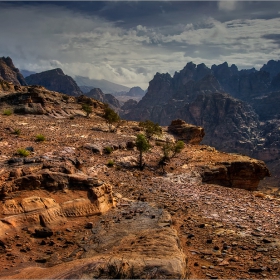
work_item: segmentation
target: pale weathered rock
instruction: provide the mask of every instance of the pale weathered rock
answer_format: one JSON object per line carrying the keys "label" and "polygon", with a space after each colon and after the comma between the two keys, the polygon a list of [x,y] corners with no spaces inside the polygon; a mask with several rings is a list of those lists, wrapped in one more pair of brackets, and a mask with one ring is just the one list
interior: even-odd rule
{"label": "pale weathered rock", "polygon": [[173,120],[169,126],[168,127],[168,132],[175,134],[178,139],[178,140],[182,140],[188,144],[199,144],[202,140],[205,134],[203,129],[204,128],[193,125],[188,124],[184,121],[180,119],[176,119],[178,120]]}

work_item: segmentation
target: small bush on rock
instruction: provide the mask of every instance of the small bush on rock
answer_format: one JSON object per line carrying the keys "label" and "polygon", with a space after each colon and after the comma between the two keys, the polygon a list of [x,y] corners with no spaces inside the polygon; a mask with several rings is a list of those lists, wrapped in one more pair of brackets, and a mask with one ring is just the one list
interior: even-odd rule
{"label": "small bush on rock", "polygon": [[17,154],[21,156],[26,157],[30,154],[30,152],[23,148],[21,148],[17,150]]}
{"label": "small bush on rock", "polygon": [[37,134],[39,135],[36,135],[36,141],[41,142],[45,141],[46,139],[44,135],[41,134]]}
{"label": "small bush on rock", "polygon": [[20,129],[14,129],[14,131],[12,133],[16,135],[20,135],[21,131]]}
{"label": "small bush on rock", "polygon": [[9,116],[13,114],[11,113],[13,113],[11,109],[6,109],[3,111],[3,115]]}
{"label": "small bush on rock", "polygon": [[115,163],[114,162],[113,160],[109,160],[107,164],[108,167],[113,167]]}
{"label": "small bush on rock", "polygon": [[104,149],[104,152],[107,154],[111,154],[113,151],[112,147],[108,146],[107,145]]}

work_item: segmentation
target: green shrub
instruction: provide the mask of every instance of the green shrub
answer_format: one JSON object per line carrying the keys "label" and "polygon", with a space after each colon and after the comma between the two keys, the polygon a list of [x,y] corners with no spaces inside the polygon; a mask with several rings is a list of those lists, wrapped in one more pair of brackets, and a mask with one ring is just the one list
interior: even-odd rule
{"label": "green shrub", "polygon": [[86,104],[82,104],[82,110],[86,112],[86,116],[89,117],[89,115],[93,112],[92,107],[88,104],[84,103]]}
{"label": "green shrub", "polygon": [[3,112],[4,115],[9,116],[13,114],[11,113],[13,113],[11,109],[5,109]]}
{"label": "green shrub", "polygon": [[117,123],[118,121],[120,124],[120,120],[121,120],[118,114],[106,104],[105,106],[103,118],[105,119],[108,125],[109,131],[112,132],[113,132],[112,127],[113,123]]}
{"label": "green shrub", "polygon": [[145,135],[148,140],[154,135],[158,135],[158,136],[162,134],[162,128],[156,123],[151,122],[153,121],[147,120],[143,122],[139,122],[139,127],[143,128],[145,132]]}
{"label": "green shrub", "polygon": [[111,154],[113,151],[112,147],[108,146],[107,145],[104,149],[104,152],[107,154]]}
{"label": "green shrub", "polygon": [[30,152],[23,148],[21,148],[17,150],[17,154],[21,156],[26,157],[30,154]]}
{"label": "green shrub", "polygon": [[115,163],[114,162],[113,160],[109,160],[107,164],[108,167],[113,167]]}
{"label": "green shrub", "polygon": [[12,133],[16,135],[20,135],[21,131],[20,129],[14,129],[14,131]]}
{"label": "green shrub", "polygon": [[41,142],[45,141],[46,139],[44,135],[41,134],[37,134],[39,135],[36,135],[36,141]]}

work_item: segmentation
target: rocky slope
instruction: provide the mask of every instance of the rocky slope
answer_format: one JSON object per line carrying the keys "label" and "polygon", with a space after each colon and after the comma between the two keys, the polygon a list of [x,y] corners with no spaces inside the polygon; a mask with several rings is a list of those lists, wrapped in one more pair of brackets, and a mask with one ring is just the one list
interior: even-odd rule
{"label": "rocky slope", "polygon": [[58,68],[39,73],[33,74],[25,78],[26,82],[30,85],[40,85],[45,87],[50,90],[59,92],[67,94],[73,96],[78,96],[83,94],[82,92],[75,81],[69,76],[64,74],[62,70]]}
{"label": "rocky slope", "polygon": [[[168,128],[163,128],[163,135],[157,140],[151,140],[152,149],[143,156],[147,166],[142,172],[137,168],[138,152],[131,144],[141,130],[137,122],[123,122],[116,133],[109,133],[106,123],[102,116],[104,104],[83,96],[76,98],[49,91],[42,87],[26,86],[12,92],[1,92],[0,109],[9,107],[15,109],[27,100],[32,108],[42,107],[41,115],[27,114],[14,114],[2,117],[0,121],[0,184],[1,188],[0,221],[0,278],[7,279],[48,279],[138,278],[190,278],[194,279],[217,278],[266,278],[271,279],[279,277],[279,202],[277,194],[269,196],[260,192],[246,190],[257,190],[257,182],[269,174],[263,162],[239,155],[222,153],[207,145],[197,145],[203,136],[202,129],[177,121]],[[177,138],[186,141],[183,151],[166,166],[164,175],[157,165],[163,152],[160,144]],[[81,102],[91,101],[93,112],[88,119],[81,109]],[[26,148],[31,152],[26,158],[18,154],[18,148]],[[35,140],[38,134],[44,135],[47,139],[41,142]],[[108,155],[106,147],[111,147],[113,152]],[[114,162],[113,168],[108,166],[109,159]],[[192,132],[192,138],[187,131]]]}
{"label": "rocky slope", "polygon": [[1,57],[0,60],[0,80],[4,80],[10,82],[11,82],[15,85],[25,85],[27,84],[24,78],[20,72],[14,65],[12,59],[9,57]]}

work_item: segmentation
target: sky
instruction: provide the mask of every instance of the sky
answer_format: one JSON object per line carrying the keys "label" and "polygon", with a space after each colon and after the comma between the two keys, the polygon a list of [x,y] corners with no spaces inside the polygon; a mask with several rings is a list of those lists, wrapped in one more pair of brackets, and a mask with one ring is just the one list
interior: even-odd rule
{"label": "sky", "polygon": [[15,2],[0,2],[0,56],[10,56],[17,68],[38,72],[60,67],[64,73],[73,77],[77,75],[88,77],[94,79],[104,79],[130,87],[139,86],[146,90],[149,82],[157,72],[174,74],[175,71],[180,71],[190,61],[196,64],[204,63],[209,67],[214,64],[219,64],[226,61],[230,64],[236,64],[239,69],[246,69],[254,67],[258,69],[270,59],[279,60],[280,52],[280,2],[276,1],[224,1],[89,1],[83,2],[79,1]]}

